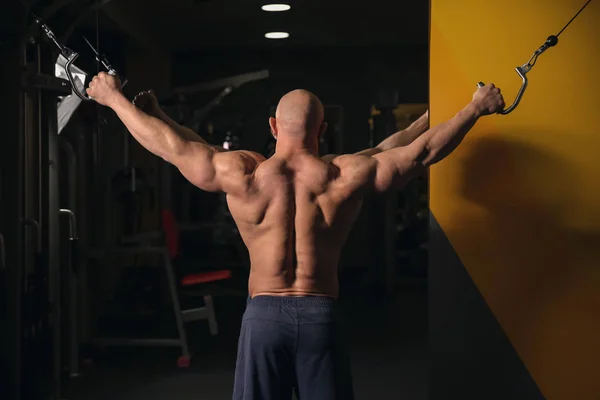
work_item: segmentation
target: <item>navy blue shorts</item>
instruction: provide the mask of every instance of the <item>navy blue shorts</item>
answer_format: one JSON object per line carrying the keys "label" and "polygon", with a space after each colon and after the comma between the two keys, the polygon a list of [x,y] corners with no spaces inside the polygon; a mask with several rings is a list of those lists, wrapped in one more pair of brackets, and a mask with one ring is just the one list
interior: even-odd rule
{"label": "navy blue shorts", "polygon": [[354,400],[350,363],[346,347],[342,339],[342,324],[339,311],[335,300],[321,297],[290,297],[258,296],[249,300],[243,318],[238,347],[233,398],[235,400],[290,400],[294,390],[300,400]]}

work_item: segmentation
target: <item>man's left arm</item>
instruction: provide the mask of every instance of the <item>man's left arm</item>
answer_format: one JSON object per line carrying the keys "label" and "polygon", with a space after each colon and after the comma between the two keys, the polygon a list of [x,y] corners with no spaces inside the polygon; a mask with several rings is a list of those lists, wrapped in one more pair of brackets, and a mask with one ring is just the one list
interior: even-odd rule
{"label": "man's left arm", "polygon": [[406,146],[410,144],[429,129],[429,114],[427,110],[426,112],[408,127],[391,135],[380,143],[373,149],[364,150],[364,152],[369,152],[373,150],[375,152],[363,155],[371,156],[394,148]]}
{"label": "man's left arm", "polygon": [[[429,115],[427,111],[408,127],[391,135],[376,146],[372,148],[366,149],[354,154],[357,155],[363,155],[369,157],[394,148],[406,146],[410,144],[428,130],[429,126]],[[324,162],[329,162],[339,156],[335,154],[329,154],[322,158]]]}
{"label": "man's left arm", "polygon": [[152,116],[159,119],[167,124],[181,136],[188,140],[208,144],[202,137],[191,129],[179,124],[168,116],[160,106],[156,97],[156,96],[152,90],[144,91],[135,96],[133,103],[135,105],[143,111]]}

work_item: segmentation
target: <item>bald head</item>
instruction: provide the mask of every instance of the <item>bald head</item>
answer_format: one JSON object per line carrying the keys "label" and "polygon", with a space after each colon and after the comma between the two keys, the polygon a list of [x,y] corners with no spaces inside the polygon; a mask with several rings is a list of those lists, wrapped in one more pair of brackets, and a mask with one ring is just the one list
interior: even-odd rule
{"label": "bald head", "polygon": [[299,89],[290,92],[283,96],[278,105],[275,115],[277,131],[283,134],[287,134],[295,136],[300,135],[315,135],[319,134],[322,128],[324,115],[324,110],[323,105],[317,96],[306,90]]}

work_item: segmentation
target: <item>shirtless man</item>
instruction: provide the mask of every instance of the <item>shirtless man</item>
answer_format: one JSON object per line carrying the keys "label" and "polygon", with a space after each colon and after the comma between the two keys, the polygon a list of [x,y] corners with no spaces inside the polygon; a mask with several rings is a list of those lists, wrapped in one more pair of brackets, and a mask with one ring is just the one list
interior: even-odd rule
{"label": "shirtless man", "polygon": [[336,305],[338,293],[338,262],[343,245],[359,212],[365,195],[370,192],[381,193],[402,187],[414,176],[451,153],[481,116],[492,114],[504,109],[504,102],[499,89],[488,85],[476,91],[471,102],[452,119],[426,131],[425,116],[405,134],[400,133],[383,142],[380,147],[349,155],[318,157],[319,136],[324,133],[323,106],[316,96],[304,90],[291,91],[281,99],[274,118],[269,119],[271,130],[277,141],[275,154],[269,159],[251,151],[230,151],[208,144],[193,132],[169,120],[151,98],[153,116],[142,111],[121,94],[119,81],[102,72],[91,81],[88,92],[97,102],[113,109],[137,141],[148,150],[172,164],[193,184],[204,190],[225,192],[230,210],[250,254],[249,298],[240,333],[233,399],[291,400],[293,387],[297,388],[300,400],[354,399],[349,360],[341,339],[341,325]]}

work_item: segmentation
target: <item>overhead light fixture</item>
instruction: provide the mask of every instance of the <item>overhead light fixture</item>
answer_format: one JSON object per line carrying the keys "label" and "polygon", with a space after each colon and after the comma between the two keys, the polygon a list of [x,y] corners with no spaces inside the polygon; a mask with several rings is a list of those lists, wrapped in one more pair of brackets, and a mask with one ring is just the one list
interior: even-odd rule
{"label": "overhead light fixture", "polygon": [[278,12],[287,11],[291,9],[291,6],[287,4],[266,4],[261,7],[263,11],[272,12]]}
{"label": "overhead light fixture", "polygon": [[265,38],[270,39],[285,39],[289,37],[290,36],[288,32],[269,32],[265,34]]}

